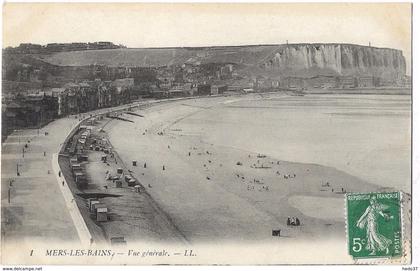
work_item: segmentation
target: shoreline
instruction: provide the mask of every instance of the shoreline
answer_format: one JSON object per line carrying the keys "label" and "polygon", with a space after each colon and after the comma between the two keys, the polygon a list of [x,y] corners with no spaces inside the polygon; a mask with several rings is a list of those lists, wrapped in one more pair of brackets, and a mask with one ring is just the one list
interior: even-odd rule
{"label": "shoreline", "polygon": [[[135,108],[139,106],[141,107],[140,110],[141,111],[152,109],[156,107],[164,106],[172,106],[176,103],[186,103],[187,101],[193,103],[193,102],[202,103],[207,108],[209,103],[213,100],[217,99],[222,100],[226,103],[230,103],[229,98],[246,99],[252,99],[252,97],[257,97],[261,95],[253,93],[253,94],[240,95],[236,96],[231,96],[225,97],[225,95],[219,97],[194,97],[187,99],[183,98],[179,99],[167,100],[147,101],[143,104],[137,102],[137,106],[136,104],[123,105],[119,107],[115,108],[103,110],[97,110],[103,112],[98,114],[107,114],[110,110],[117,111],[125,111],[129,108]],[[277,97],[283,93],[273,92],[269,94]],[[125,114],[127,118],[135,119],[136,117]],[[111,120],[110,123],[122,123],[119,121],[115,120]],[[92,112],[88,112],[83,115],[87,115],[90,113],[96,114]],[[174,135],[184,137],[189,135]],[[288,162],[282,161],[282,163],[290,163]],[[150,196],[154,198],[153,194]],[[171,125],[167,126],[171,128]],[[203,100],[202,98],[207,98]],[[306,165],[305,163],[301,165]],[[83,121],[79,122],[82,123]]]}
{"label": "shoreline", "polygon": [[[176,210],[177,208],[171,205],[177,205],[179,202],[180,206],[185,205],[184,203],[175,201],[176,199],[172,197],[165,199],[168,194],[162,195],[156,190],[164,190],[175,189],[170,182],[164,181],[167,177],[165,177],[161,171],[157,167],[153,169],[153,172],[145,176],[145,172],[138,172],[136,176],[139,176],[139,180],[141,177],[143,181],[143,186],[146,186],[146,183],[152,185],[151,192],[152,197],[162,204],[167,213],[171,216],[171,213],[174,218],[175,223],[181,226],[187,234],[192,234],[193,230],[198,228],[191,226],[187,226],[186,229],[184,224],[186,218],[188,222],[188,219],[184,215]],[[162,147],[156,147],[159,145],[163,145],[162,142],[170,142],[171,150],[175,147],[173,145],[175,141],[180,141],[179,138],[188,137],[188,135],[175,135],[170,133],[164,132],[164,136],[156,136],[155,134],[159,131],[163,131],[166,129],[170,129],[171,124],[164,124],[162,125],[156,125],[152,127],[152,131],[148,130],[145,136],[144,135],[139,137],[139,140],[143,141],[145,137],[147,142],[155,142],[151,145],[155,146],[154,151],[159,154],[154,156],[159,156],[163,155],[166,144]],[[178,190],[172,190],[176,193],[178,193],[186,186],[183,182],[188,181],[181,178],[182,181],[174,181],[179,176],[174,174],[179,174],[176,169],[173,173],[171,168],[170,170],[168,165],[165,162],[166,167],[165,172],[171,170],[172,180],[171,182],[175,182],[183,187],[175,188]],[[130,150],[121,150],[118,148],[122,146],[117,146],[113,143],[115,151],[119,153],[121,158],[122,159],[127,162],[132,158],[133,158],[133,154],[130,154]],[[324,219],[316,218],[311,218],[304,215],[301,212],[289,206],[284,209],[292,210],[293,215],[293,212],[298,213],[300,217],[304,217],[304,220],[309,221],[309,223],[316,222],[313,223],[318,223]],[[108,131],[113,129],[112,125],[121,124],[116,126],[122,126],[121,130],[125,130],[128,126],[119,121],[113,121],[112,124],[107,126],[107,133],[110,138],[110,142],[113,142],[112,136],[115,138],[115,132],[111,131],[111,137]],[[296,163],[292,163],[284,161],[278,161],[281,163],[287,164],[290,166],[294,166],[298,165],[304,167],[309,167],[316,166],[323,168],[324,172],[328,167],[319,166],[319,165]],[[150,143],[144,143],[143,142],[144,146],[136,148],[138,153],[147,153],[152,150],[146,146],[151,144]],[[261,206],[257,206],[256,212],[259,213],[267,218],[271,216],[267,210],[261,211]],[[284,225],[285,217],[280,217],[273,220],[272,224],[278,225]],[[134,141],[129,141],[129,134],[126,134],[124,141],[125,141],[125,145],[134,146]],[[206,238],[202,238],[203,236],[197,238],[193,236],[192,239],[198,241],[198,242],[205,241]],[[182,160],[184,159],[180,157],[183,155],[177,152],[174,159]],[[187,167],[197,169],[193,171],[195,171],[200,168],[199,165],[190,165],[189,167],[187,163]],[[331,170],[336,172],[334,174],[344,174],[350,176],[352,176],[344,173],[339,173],[340,171],[333,169]],[[133,121],[136,121],[135,117],[133,117],[126,115],[127,118]],[[360,181],[366,186],[367,185],[372,187],[373,186],[364,181]],[[245,203],[250,199],[242,199],[238,201]],[[150,157],[146,158],[141,158],[148,161],[153,158]],[[177,122],[178,118],[174,117],[175,121],[173,119],[172,122]],[[169,205],[164,203],[166,201],[172,202]],[[176,162],[174,163],[178,166],[184,166]],[[340,229],[344,227],[344,224],[338,226]],[[157,183],[157,181],[165,183],[161,185]],[[288,205],[288,203],[282,202],[277,202],[283,204]],[[199,142],[202,146],[206,144],[203,142]],[[190,175],[184,170],[183,174]],[[142,111],[141,114],[147,114],[147,112]],[[210,179],[213,180],[214,176],[209,176]],[[357,191],[357,189],[353,187],[352,191]],[[184,156],[186,148],[184,143]],[[327,224],[333,224],[326,220]],[[189,185],[196,185],[193,183],[189,183]],[[197,225],[198,227],[202,227],[204,225]],[[213,234],[212,229],[208,230]],[[233,153],[230,149],[229,154]],[[257,155],[255,152],[251,155]],[[264,231],[268,230],[267,226]],[[230,196],[232,193],[228,191]],[[293,196],[294,194],[290,194],[289,196]],[[307,196],[312,196],[311,193]],[[209,189],[204,187],[203,187],[203,189]],[[158,141],[152,141],[156,139]],[[245,232],[248,229],[244,229]],[[143,126],[140,130],[144,128]],[[209,148],[211,146],[206,146]],[[353,184],[352,186],[357,186]],[[295,195],[300,195],[298,193]],[[309,235],[314,235],[309,233]],[[216,185],[220,185],[219,183]],[[191,222],[191,218],[189,221]],[[351,178],[355,177],[348,177]],[[343,221],[344,223],[344,216]],[[215,235],[208,235],[213,236]],[[191,138],[188,139],[191,140]],[[264,237],[267,238],[267,236]]]}
{"label": "shoreline", "polygon": [[[172,100],[183,99],[187,100],[190,99],[205,98],[209,98],[221,96],[232,96],[230,97],[241,96],[251,94],[258,94],[262,95],[271,94],[292,93],[299,94],[301,90],[303,95],[309,95],[313,94],[320,95],[341,94],[345,95],[349,94],[368,95],[412,95],[412,88],[343,88],[321,89],[319,88],[313,88],[304,90],[292,89],[285,89],[273,91],[265,91],[246,93],[234,93],[222,94],[206,96],[189,96],[177,98],[154,99],[148,100],[152,103],[169,102]],[[2,135],[2,144],[6,141],[9,136],[15,131],[19,130],[42,129],[50,123],[70,116],[74,116],[79,114],[73,114],[50,120],[46,123],[39,127],[18,127],[4,137]],[[128,106],[131,104],[141,103],[142,100],[136,100],[127,104],[116,106],[116,107],[100,108],[94,110],[81,113],[82,115],[95,114],[94,112],[106,110],[113,111],[115,108],[123,106]]]}

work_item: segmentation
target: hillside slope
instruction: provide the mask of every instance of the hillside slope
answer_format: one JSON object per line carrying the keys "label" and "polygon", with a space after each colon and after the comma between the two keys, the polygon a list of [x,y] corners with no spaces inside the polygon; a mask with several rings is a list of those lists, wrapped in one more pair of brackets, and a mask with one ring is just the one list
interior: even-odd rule
{"label": "hillside slope", "polygon": [[55,65],[64,66],[83,66],[91,64],[113,66],[131,66],[152,67],[172,65],[187,63],[237,63],[249,70],[253,70],[272,75],[281,75],[306,77],[318,75],[352,75],[359,76],[364,75],[393,78],[406,74],[406,62],[401,50],[371,47],[349,44],[286,44],[282,45],[267,45],[220,47],[184,48],[156,48],[99,50],[64,52],[54,54],[44,57],[45,61]]}

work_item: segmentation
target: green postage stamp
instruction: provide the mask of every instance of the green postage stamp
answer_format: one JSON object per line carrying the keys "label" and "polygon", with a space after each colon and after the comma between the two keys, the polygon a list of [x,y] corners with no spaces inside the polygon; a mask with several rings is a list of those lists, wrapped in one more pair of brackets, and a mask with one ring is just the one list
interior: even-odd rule
{"label": "green postage stamp", "polygon": [[389,193],[365,193],[367,194],[352,193],[346,194],[347,219],[348,247],[350,255],[354,258],[386,258],[401,257],[403,248],[401,218],[401,194],[398,192],[391,192]]}

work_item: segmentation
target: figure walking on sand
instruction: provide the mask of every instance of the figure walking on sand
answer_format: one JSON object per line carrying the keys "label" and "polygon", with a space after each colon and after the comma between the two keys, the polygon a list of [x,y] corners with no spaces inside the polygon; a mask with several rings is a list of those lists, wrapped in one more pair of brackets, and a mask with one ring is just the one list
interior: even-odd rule
{"label": "figure walking on sand", "polygon": [[387,255],[392,241],[379,233],[378,228],[378,221],[379,215],[387,219],[391,219],[394,217],[382,212],[389,207],[377,202],[376,196],[372,196],[370,199],[370,205],[366,209],[362,216],[358,219],[356,226],[361,229],[366,228],[366,234],[367,238],[366,249],[371,251],[370,255],[375,255],[379,251],[386,251]]}

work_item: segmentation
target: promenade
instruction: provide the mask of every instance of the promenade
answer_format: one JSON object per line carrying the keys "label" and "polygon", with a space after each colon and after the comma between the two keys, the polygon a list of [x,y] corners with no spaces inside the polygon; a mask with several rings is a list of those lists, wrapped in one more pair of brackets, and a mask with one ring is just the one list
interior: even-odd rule
{"label": "promenade", "polygon": [[55,120],[41,129],[24,129],[15,131],[2,143],[1,158],[1,255],[3,263],[15,260],[20,263],[19,258],[30,256],[31,250],[41,244],[89,245],[91,236],[87,229],[65,180],[59,171],[57,155],[70,131],[80,123],[81,118],[122,110],[135,106],[159,103],[165,101],[153,101],[145,100],[140,102],[136,102],[111,108],[105,108],[85,113],[80,116],[70,116]]}
{"label": "promenade", "polygon": [[57,180],[52,167],[53,154],[58,152],[60,146],[70,131],[79,122],[76,117],[60,119],[52,122],[38,131],[37,129],[14,131],[2,145],[1,170],[2,242],[2,257],[8,259],[7,253],[14,246],[22,245],[26,246],[34,242],[73,242],[79,240],[77,232],[63,197]]}

